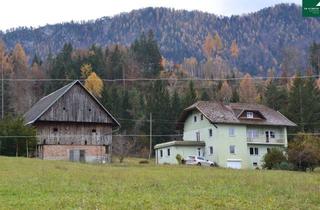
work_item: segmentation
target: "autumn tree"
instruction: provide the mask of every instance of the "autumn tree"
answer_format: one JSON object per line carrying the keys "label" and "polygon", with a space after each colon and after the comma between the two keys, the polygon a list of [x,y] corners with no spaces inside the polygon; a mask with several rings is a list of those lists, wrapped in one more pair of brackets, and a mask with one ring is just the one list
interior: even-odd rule
{"label": "autumn tree", "polygon": [[306,135],[304,133],[300,133],[289,143],[288,152],[289,161],[295,165],[296,169],[300,170],[305,171],[309,168],[313,172],[314,168],[320,165],[320,138],[316,136]]}
{"label": "autumn tree", "polygon": [[230,102],[230,101],[232,97],[232,89],[229,85],[227,81],[224,81],[220,89],[219,93],[219,97],[221,101],[226,103]]}
{"label": "autumn tree", "polygon": [[256,103],[258,95],[257,92],[254,81],[250,74],[247,73],[240,82],[239,93],[240,102],[249,103]]}
{"label": "autumn tree", "polygon": [[18,43],[13,50],[12,55],[12,67],[13,67],[11,75],[12,80],[9,85],[10,87],[11,95],[10,99],[13,110],[15,115],[23,114],[31,107],[32,103],[32,97],[30,89],[31,89],[31,83],[25,80],[31,78],[28,65],[28,59],[23,48],[21,44]]}
{"label": "autumn tree", "polygon": [[233,40],[231,45],[230,48],[230,53],[233,58],[237,58],[239,55],[239,50],[236,40]]}
{"label": "autumn tree", "polygon": [[103,82],[99,76],[94,72],[93,71],[85,81],[85,86],[91,93],[97,97],[101,97],[101,95],[103,88]]}
{"label": "autumn tree", "polygon": [[[8,78],[11,72],[12,68],[12,63],[10,57],[6,51],[6,48],[4,43],[0,40],[0,71],[1,77],[2,75],[4,79]],[[4,90],[9,90],[8,85],[9,87],[9,83],[5,81],[1,80],[1,86],[0,91],[1,95],[1,99],[3,98],[4,99],[3,103],[3,107],[4,109],[2,114],[2,99],[1,101],[0,99],[1,111],[0,109],[1,114],[1,118],[3,119],[6,112],[7,113],[9,110],[9,101],[7,100],[10,96],[10,92]],[[2,83],[3,81],[3,85]]]}
{"label": "autumn tree", "polygon": [[214,46],[214,41],[212,36],[211,33],[208,33],[204,41],[203,46],[203,50],[204,54],[208,60],[209,59],[211,58]]}

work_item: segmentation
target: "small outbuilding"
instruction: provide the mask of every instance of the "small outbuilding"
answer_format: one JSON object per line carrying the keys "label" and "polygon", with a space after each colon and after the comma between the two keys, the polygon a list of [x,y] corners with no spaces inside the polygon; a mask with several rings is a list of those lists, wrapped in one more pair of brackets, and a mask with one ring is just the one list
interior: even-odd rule
{"label": "small outbuilding", "polygon": [[112,147],[112,137],[113,129],[117,128],[121,125],[98,100],[94,95],[93,95],[77,80],[40,99],[24,116],[26,125],[31,125],[35,127],[37,131],[37,157],[42,159],[51,160],[65,160],[87,162],[98,162],[103,163],[111,161]]}

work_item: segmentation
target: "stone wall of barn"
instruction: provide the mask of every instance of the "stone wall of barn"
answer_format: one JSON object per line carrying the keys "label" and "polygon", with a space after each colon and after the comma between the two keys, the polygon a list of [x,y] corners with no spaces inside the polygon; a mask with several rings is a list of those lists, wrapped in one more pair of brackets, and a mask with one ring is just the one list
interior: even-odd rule
{"label": "stone wall of barn", "polygon": [[73,158],[72,154],[77,152],[81,150],[83,150],[84,157],[83,162],[100,163],[107,163],[111,162],[111,145],[104,146],[92,145],[38,145],[37,150],[39,159],[40,158],[46,160],[62,160],[81,161],[80,159],[74,158]]}

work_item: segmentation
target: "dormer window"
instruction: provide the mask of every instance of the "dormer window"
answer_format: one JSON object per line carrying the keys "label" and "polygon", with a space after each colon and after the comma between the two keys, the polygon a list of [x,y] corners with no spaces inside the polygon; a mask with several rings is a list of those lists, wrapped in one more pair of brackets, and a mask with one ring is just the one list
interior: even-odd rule
{"label": "dormer window", "polygon": [[249,112],[249,110],[246,114],[247,118],[248,118],[252,119],[253,117],[253,112]]}

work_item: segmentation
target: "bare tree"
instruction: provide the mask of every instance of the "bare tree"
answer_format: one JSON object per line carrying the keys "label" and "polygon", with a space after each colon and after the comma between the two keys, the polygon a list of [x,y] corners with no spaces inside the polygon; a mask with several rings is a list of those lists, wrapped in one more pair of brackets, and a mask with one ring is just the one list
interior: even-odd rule
{"label": "bare tree", "polygon": [[125,158],[130,154],[131,150],[135,147],[136,143],[136,139],[134,138],[127,137],[123,136],[117,136],[113,138],[113,152],[118,158],[120,163],[122,163]]}

